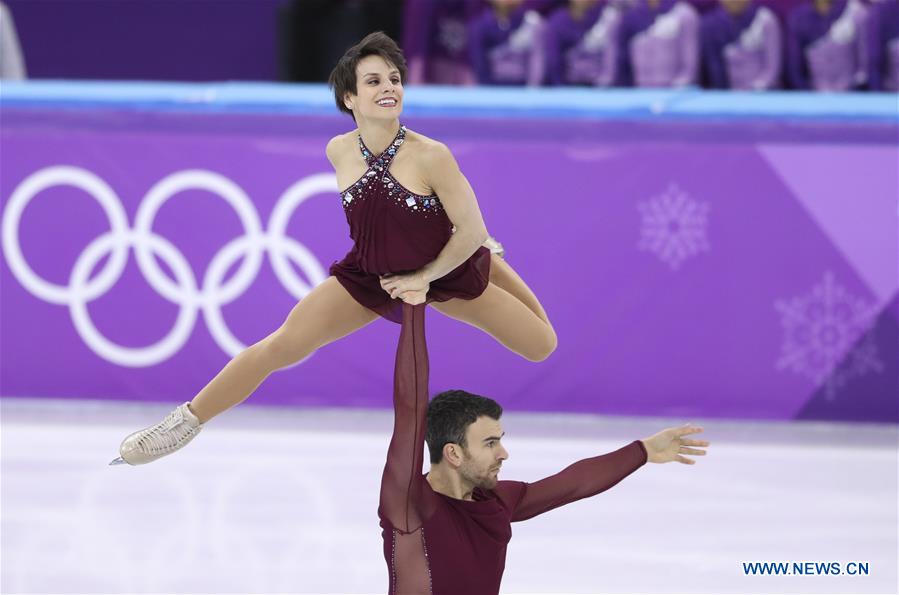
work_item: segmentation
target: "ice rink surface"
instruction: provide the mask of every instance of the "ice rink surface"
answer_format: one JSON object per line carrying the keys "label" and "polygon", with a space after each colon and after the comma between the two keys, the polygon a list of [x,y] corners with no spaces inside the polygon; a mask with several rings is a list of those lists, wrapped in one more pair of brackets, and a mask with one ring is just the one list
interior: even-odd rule
{"label": "ice rink surface", "polygon": [[[193,444],[173,455],[144,467],[108,466],[124,436],[161,420],[177,403],[136,404],[97,400],[3,399],[2,409],[2,593],[384,593],[388,584],[376,511],[380,478],[392,423],[390,411],[288,409],[245,403],[212,420]],[[502,593],[897,593],[897,427],[893,425],[800,423],[522,414],[509,412],[502,419],[510,457],[500,478],[534,481],[579,459],[604,453],[688,420],[706,428],[698,437],[710,440],[709,455],[692,466],[648,464],[607,492],[513,526]],[[869,562],[868,576],[745,576],[742,562]]]}

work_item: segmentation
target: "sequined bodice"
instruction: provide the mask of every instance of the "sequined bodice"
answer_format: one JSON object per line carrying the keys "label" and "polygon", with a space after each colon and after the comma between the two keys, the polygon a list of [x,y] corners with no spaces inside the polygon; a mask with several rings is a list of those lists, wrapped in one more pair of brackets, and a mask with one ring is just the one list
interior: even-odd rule
{"label": "sequined bodice", "polygon": [[340,195],[354,245],[348,257],[362,272],[379,275],[417,270],[435,259],[452,235],[452,225],[438,197],[434,194],[425,196],[410,191],[397,181],[390,172],[390,165],[405,141],[406,127],[400,126],[396,136],[381,154],[375,155],[367,148],[360,135],[358,140],[359,150],[369,166],[364,174]]}
{"label": "sequined bodice", "polygon": [[367,199],[379,185],[385,190],[388,198],[403,208],[413,211],[420,211],[424,215],[436,211],[442,211],[442,206],[436,194],[424,196],[410,191],[397,181],[389,171],[390,164],[404,142],[406,133],[406,127],[401,125],[396,136],[385,151],[376,156],[366,147],[360,135],[358,135],[358,146],[368,166],[366,172],[352,185],[341,193],[343,208],[348,211],[361,201]]}

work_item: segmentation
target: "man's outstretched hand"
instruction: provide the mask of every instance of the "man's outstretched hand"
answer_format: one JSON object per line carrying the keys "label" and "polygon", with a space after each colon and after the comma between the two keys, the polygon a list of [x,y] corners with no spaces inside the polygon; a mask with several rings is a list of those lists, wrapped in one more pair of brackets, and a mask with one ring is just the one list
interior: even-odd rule
{"label": "man's outstretched hand", "polygon": [[695,460],[688,458],[682,455],[691,455],[702,456],[706,455],[706,450],[691,447],[708,447],[710,442],[702,440],[684,438],[684,436],[704,431],[702,427],[686,424],[679,427],[666,429],[648,438],[642,440],[648,454],[648,462],[659,463],[665,463],[675,461],[685,464],[695,464]]}

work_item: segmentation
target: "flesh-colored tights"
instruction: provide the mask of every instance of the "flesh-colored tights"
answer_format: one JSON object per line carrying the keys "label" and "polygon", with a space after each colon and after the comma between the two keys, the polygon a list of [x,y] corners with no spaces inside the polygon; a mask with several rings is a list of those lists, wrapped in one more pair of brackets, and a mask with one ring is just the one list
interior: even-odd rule
{"label": "flesh-colored tights", "polygon": [[[282,325],[272,333],[235,356],[191,401],[189,407],[202,423],[247,399],[271,373],[297,362],[317,349],[352,333],[379,318],[376,313],[358,304],[334,277],[330,277],[316,287],[293,308]],[[506,261],[494,254],[492,258],[489,283],[482,295],[472,300],[453,299],[445,302],[432,302],[431,307],[448,316],[481,329],[512,351],[531,361],[543,361],[554,351],[557,343],[555,332],[544,310],[534,294]]]}

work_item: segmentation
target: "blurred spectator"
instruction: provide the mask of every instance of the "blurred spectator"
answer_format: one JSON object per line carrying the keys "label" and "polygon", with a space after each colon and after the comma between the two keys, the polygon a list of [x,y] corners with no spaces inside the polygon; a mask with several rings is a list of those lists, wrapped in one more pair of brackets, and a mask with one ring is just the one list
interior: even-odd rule
{"label": "blurred spectator", "polygon": [[797,6],[798,7],[809,0],[768,0],[762,3],[774,12],[782,26],[785,26],[789,19],[789,16]]}
{"label": "blurred spectator", "polygon": [[[402,19],[402,5],[394,0],[291,0],[281,4],[278,11],[279,15],[280,76],[282,80],[304,82],[325,82],[337,62],[346,50],[371,32],[381,30],[394,39],[399,39]],[[183,12],[188,8],[201,9],[201,3],[184,3]],[[244,3],[234,2],[220,4],[240,6]]]}
{"label": "blurred spectator", "polygon": [[546,16],[568,4],[568,0],[525,0],[523,4],[526,9],[537,11],[542,16]]}
{"label": "blurred spectator", "polygon": [[478,16],[489,4],[484,0],[407,0],[405,5],[402,47],[408,64],[408,81],[413,84],[426,83],[469,85],[476,82],[471,68],[468,46],[468,24]]}
{"label": "blurred spectator", "polygon": [[470,29],[470,54],[477,81],[481,84],[506,85],[525,85],[533,86],[541,84],[544,76],[543,34],[544,20],[540,13],[521,0],[490,0],[491,7],[472,22]]}
{"label": "blurred spectator", "polygon": [[0,79],[20,80],[27,78],[22,52],[11,13],[5,3],[0,2]]}
{"label": "blurred spectator", "polygon": [[611,86],[616,78],[618,35],[623,14],[617,3],[606,0],[570,0],[569,5],[557,10],[548,18],[545,34],[545,43],[547,83],[551,85],[576,85]]}
{"label": "blurred spectator", "polygon": [[867,80],[867,68],[865,36],[865,21],[868,9],[858,0],[808,0],[789,15],[787,50],[787,67],[790,81],[793,88],[838,91],[860,88]]}
{"label": "blurred spectator", "polygon": [[749,0],[720,0],[720,7],[703,16],[701,30],[702,56],[709,86],[713,88],[731,88],[745,90],[756,90],[771,89],[778,86],[781,74],[782,58],[782,36],[779,22],[772,11]]}
{"label": "blurred spectator", "polygon": [[642,0],[625,12],[621,28],[618,60],[619,84],[646,87],[680,87],[697,83],[699,58],[699,16],[695,7],[681,0]]}
{"label": "blurred spectator", "polygon": [[899,90],[899,0],[875,0],[871,7],[867,29],[867,53],[869,61],[868,80],[869,88],[873,90],[888,90],[895,91]]}
{"label": "blurred spectator", "polygon": [[717,9],[721,0],[689,0],[690,3],[697,9],[700,14],[704,14]]}

